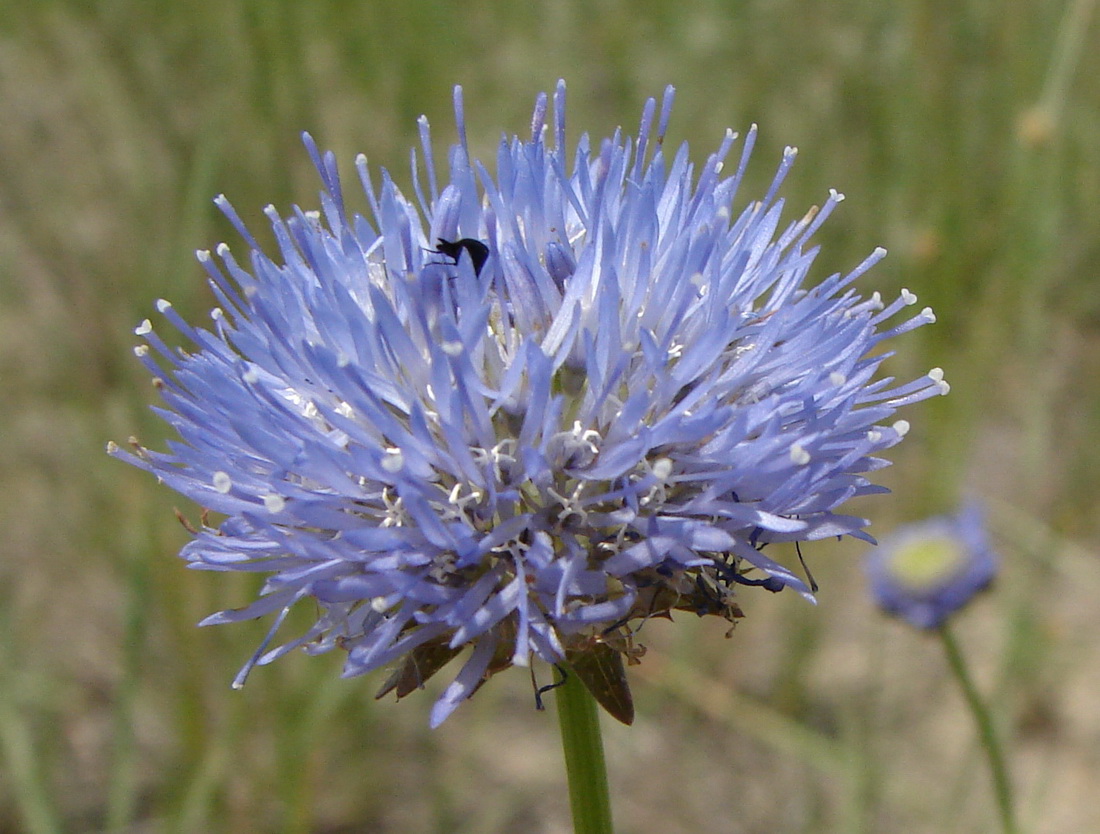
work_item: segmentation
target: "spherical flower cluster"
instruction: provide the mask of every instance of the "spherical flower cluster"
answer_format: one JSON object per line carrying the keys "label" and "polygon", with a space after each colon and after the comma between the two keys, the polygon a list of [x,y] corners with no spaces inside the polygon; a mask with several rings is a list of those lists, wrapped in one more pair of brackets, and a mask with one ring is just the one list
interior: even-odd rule
{"label": "spherical flower cluster", "polygon": [[865,566],[873,596],[882,609],[922,629],[936,629],[950,616],[969,602],[974,595],[988,587],[995,577],[999,560],[989,541],[980,509],[972,504],[956,515],[938,517],[901,527],[867,556]]}
{"label": "spherical flower cluster", "polygon": [[[195,568],[270,574],[257,602],[204,620],[217,624],[275,614],[270,634],[237,678],[299,646],[312,653],[342,647],[349,677],[390,665],[396,669],[382,690],[409,693],[468,647],[470,653],[431,713],[436,726],[495,672],[537,659],[613,679],[642,653],[633,636],[642,621],[679,610],[736,619],[735,585],[789,588],[813,598],[805,580],[764,552],[769,545],[864,533],[865,520],[835,512],[850,497],[883,491],[867,478],[908,429],[905,421],[889,422],[898,407],[948,391],[939,369],[905,384],[874,378],[890,338],[935,320],[930,310],[897,318],[916,298],[906,290],[892,303],[856,294],[852,283],[885,254],[879,249],[850,273],[806,284],[816,250],[808,242],[843,196],[787,224],[777,192],[796,155],[788,148],[764,198],[735,209],[734,199],[757,134],[750,129],[730,177],[723,165],[737,138],[731,131],[696,173],[685,144],[668,158],[663,145],[674,95],[647,102],[637,136],[566,144],[564,84],[558,83],[549,125],[547,96],[537,98],[529,139],[501,140],[495,177],[468,153],[460,89],[454,97],[460,143],[451,148],[446,182],[435,166],[426,118],[420,121],[423,159],[413,155],[411,200],[384,170],[376,182],[362,156],[355,163],[371,218],[348,213],[334,159],[305,140],[324,185],[320,212],[267,210],[279,252],[265,255],[224,198],[217,201],[251,249],[243,263],[224,245],[199,255],[219,304],[210,330],[192,327],[164,300],[157,309],[192,345],[172,350],[145,321],[137,354],[153,373],[166,405],[159,413],[180,435],[166,451],[110,449],[223,519],[204,522],[180,554]],[[304,634],[270,648],[289,609],[304,598],[315,602],[320,617]],[[624,684],[603,705],[628,695]]]}

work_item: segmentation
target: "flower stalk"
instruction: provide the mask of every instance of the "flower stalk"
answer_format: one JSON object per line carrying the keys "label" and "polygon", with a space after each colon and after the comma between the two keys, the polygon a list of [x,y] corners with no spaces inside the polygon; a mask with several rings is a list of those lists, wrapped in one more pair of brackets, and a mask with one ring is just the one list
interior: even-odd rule
{"label": "flower stalk", "polygon": [[609,834],[613,832],[610,799],[597,702],[577,674],[567,673],[562,683],[555,690],[565,765],[569,788],[570,802],[575,834]]}
{"label": "flower stalk", "polygon": [[962,652],[948,623],[944,622],[937,629],[952,673],[961,689],[975,723],[991,776],[1003,834],[1019,834],[1015,816],[1012,789],[1004,754],[996,732],[991,714],[976,688]]}

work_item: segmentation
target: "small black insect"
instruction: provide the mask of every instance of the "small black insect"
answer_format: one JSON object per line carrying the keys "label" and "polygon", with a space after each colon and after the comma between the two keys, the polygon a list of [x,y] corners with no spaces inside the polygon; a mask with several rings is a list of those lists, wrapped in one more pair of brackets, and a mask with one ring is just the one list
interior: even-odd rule
{"label": "small black insect", "polygon": [[450,241],[441,238],[437,240],[437,247],[434,251],[452,259],[457,264],[462,250],[467,251],[474,269],[475,275],[479,275],[490,253],[489,247],[484,243],[476,239],[466,238],[455,241]]}

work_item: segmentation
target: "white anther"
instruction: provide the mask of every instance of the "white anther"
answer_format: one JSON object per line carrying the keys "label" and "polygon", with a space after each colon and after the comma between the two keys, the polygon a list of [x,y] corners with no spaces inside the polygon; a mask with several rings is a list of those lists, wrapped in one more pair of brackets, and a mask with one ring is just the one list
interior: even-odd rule
{"label": "white anther", "polygon": [[286,505],[286,499],[282,496],[275,494],[268,494],[263,496],[263,503],[268,512],[275,514],[282,512]]}
{"label": "white anther", "polygon": [[404,466],[404,458],[400,448],[388,448],[380,462],[383,469],[392,474],[399,472]]}

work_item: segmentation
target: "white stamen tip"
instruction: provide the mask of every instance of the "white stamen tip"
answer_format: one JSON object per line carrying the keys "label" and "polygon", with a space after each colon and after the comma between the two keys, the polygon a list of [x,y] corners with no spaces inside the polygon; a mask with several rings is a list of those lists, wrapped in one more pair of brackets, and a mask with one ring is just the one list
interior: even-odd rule
{"label": "white stamen tip", "polygon": [[159,312],[163,313],[172,307],[172,303],[167,300],[162,298],[157,300],[155,306]]}
{"label": "white stamen tip", "polygon": [[655,461],[652,466],[653,474],[661,481],[665,481],[671,473],[673,466],[672,460],[666,457],[662,457]]}
{"label": "white stamen tip", "polygon": [[147,345],[139,345],[134,347],[134,353],[138,358],[142,358],[148,355],[149,349]]}
{"label": "white stamen tip", "polygon": [[808,451],[798,444],[793,444],[790,448],[790,460],[797,465],[802,466],[808,464],[810,461],[811,457]]}
{"label": "white stamen tip", "polygon": [[920,314],[921,318],[926,322],[930,324],[935,323],[937,319],[935,314],[931,307],[925,307]]}
{"label": "white stamen tip", "polygon": [[404,467],[404,459],[401,450],[396,448],[391,448],[386,450],[385,456],[381,460],[381,465],[384,470],[392,474],[399,472]]}
{"label": "white stamen tip", "polygon": [[904,304],[908,306],[916,303],[917,299],[916,295],[906,288],[901,288],[901,298]]}
{"label": "white stamen tip", "polygon": [[218,471],[213,474],[212,482],[215,489],[220,493],[227,494],[231,491],[233,484],[231,477],[225,471]]}
{"label": "white stamen tip", "polygon": [[463,350],[463,344],[459,341],[446,341],[442,343],[442,348],[445,354],[451,357],[456,357],[462,354]]}
{"label": "white stamen tip", "polygon": [[282,511],[286,505],[286,499],[282,496],[275,494],[263,495],[263,504],[269,513],[276,514]]}
{"label": "white stamen tip", "polygon": [[834,386],[838,387],[844,384],[847,380],[846,375],[835,371],[829,374],[829,382]]}
{"label": "white stamen tip", "polygon": [[892,427],[899,436],[900,437],[906,436],[910,430],[910,423],[905,420],[899,420],[894,423]]}
{"label": "white stamen tip", "polygon": [[259,373],[255,368],[249,367],[242,375],[242,380],[247,384],[254,384],[259,381]]}
{"label": "white stamen tip", "polygon": [[144,319],[134,330],[134,334],[138,336],[144,336],[152,332],[153,328],[150,319]]}
{"label": "white stamen tip", "polygon": [[938,367],[931,368],[927,374],[930,379],[936,382],[941,382],[944,378],[944,372],[942,368]]}

